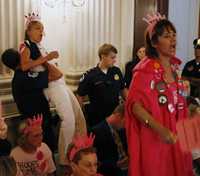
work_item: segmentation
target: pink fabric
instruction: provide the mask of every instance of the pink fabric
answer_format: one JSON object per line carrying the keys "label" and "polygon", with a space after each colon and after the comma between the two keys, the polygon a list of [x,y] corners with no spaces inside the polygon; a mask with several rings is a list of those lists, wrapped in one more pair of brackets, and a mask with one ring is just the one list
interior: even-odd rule
{"label": "pink fabric", "polygon": [[[179,145],[179,142],[173,145],[164,143],[158,135],[150,128],[141,123],[137,120],[132,112],[132,107],[135,102],[141,103],[146,110],[159,122],[163,125],[168,128],[176,134],[176,123],[178,119],[182,119],[186,117],[187,112],[186,105],[184,98],[177,94],[175,97],[174,93],[176,90],[178,84],[175,82],[168,85],[164,95],[167,95],[168,102],[175,108],[178,102],[185,108],[175,109],[172,113],[168,109],[168,104],[160,105],[158,102],[158,97],[159,93],[152,85],[152,79],[155,84],[158,82],[163,81],[163,68],[160,66],[157,70],[155,65],[160,65],[154,59],[145,58],[137,65],[134,71],[135,72],[133,78],[130,88],[128,97],[126,103],[126,115],[125,122],[128,141],[128,148],[130,157],[129,170],[129,176],[193,176],[192,169],[192,161],[191,154],[182,152]],[[171,62],[175,67],[181,62],[176,58],[172,58]]]}
{"label": "pink fabric", "polygon": [[191,118],[183,120],[182,120],[177,123],[177,132],[180,143],[180,145],[183,151],[191,151],[195,149],[199,149],[200,147],[200,117],[198,116]]}

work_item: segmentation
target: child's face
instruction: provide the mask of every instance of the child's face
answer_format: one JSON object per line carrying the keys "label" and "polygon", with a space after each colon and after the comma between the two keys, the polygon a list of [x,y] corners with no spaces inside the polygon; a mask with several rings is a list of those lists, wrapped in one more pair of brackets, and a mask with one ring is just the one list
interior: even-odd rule
{"label": "child's face", "polygon": [[90,154],[85,154],[80,158],[82,159],[78,161],[78,164],[73,163],[73,166],[72,167],[75,175],[78,174],[76,175],[85,176],[95,176],[97,172],[97,158],[96,153],[88,153]]}
{"label": "child's face", "polygon": [[27,137],[27,142],[34,147],[36,147],[36,148],[40,146],[42,142],[43,136],[43,132],[41,126],[34,126],[31,130]]}
{"label": "child's face", "polygon": [[41,42],[43,35],[43,29],[44,29],[42,24],[40,22],[36,22],[38,23],[33,24],[27,32],[28,32],[28,35],[31,41],[38,43]]}

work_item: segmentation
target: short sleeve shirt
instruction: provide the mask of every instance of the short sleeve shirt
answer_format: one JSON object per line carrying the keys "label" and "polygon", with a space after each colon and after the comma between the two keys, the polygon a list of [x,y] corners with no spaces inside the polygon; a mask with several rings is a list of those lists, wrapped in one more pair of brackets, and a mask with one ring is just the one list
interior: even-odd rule
{"label": "short sleeve shirt", "polygon": [[38,147],[36,152],[32,154],[24,152],[21,147],[18,146],[14,148],[11,152],[11,156],[15,159],[16,162],[18,167],[23,174],[25,176],[45,176],[50,173],[52,173],[56,170],[55,165],[52,158],[52,154],[50,150],[46,144],[44,143],[42,143],[40,147]]}
{"label": "short sleeve shirt", "polygon": [[123,76],[119,68],[114,66],[108,69],[107,73],[102,72],[101,69],[97,66],[90,70],[85,73],[80,80],[79,86],[77,91],[78,95],[83,96],[88,95],[90,100],[90,103],[94,106],[109,106],[114,104],[117,105],[119,100],[119,95],[121,90],[124,89],[125,85],[124,81]]}

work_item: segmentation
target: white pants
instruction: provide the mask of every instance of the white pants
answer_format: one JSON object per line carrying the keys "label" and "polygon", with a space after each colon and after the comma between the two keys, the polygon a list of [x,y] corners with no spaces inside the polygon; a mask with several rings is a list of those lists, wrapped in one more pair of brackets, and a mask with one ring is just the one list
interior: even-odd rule
{"label": "white pants", "polygon": [[59,135],[58,149],[59,155],[60,164],[65,164],[66,152],[68,146],[71,142],[75,132],[75,116],[72,105],[70,97],[68,93],[68,89],[64,81],[64,79],[63,77],[58,80],[50,82],[47,89],[44,90],[44,93],[49,102],[56,107],[56,110],[61,120],[61,123]]}

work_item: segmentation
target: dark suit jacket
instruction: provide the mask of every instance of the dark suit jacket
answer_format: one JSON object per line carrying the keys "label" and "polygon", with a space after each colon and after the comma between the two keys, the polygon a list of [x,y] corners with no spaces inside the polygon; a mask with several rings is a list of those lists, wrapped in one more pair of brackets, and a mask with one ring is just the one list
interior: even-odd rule
{"label": "dark suit jacket", "polygon": [[[99,173],[103,174],[105,176],[120,176],[123,174],[122,173],[121,169],[117,167],[117,162],[119,158],[118,155],[117,146],[114,141],[111,130],[106,120],[105,120],[100,123],[92,128],[91,130],[95,135],[94,146],[97,150],[98,161],[101,163],[99,169]],[[126,141],[125,130],[124,129],[120,130],[118,132],[119,135],[125,150],[126,150],[127,153],[127,145]]]}

